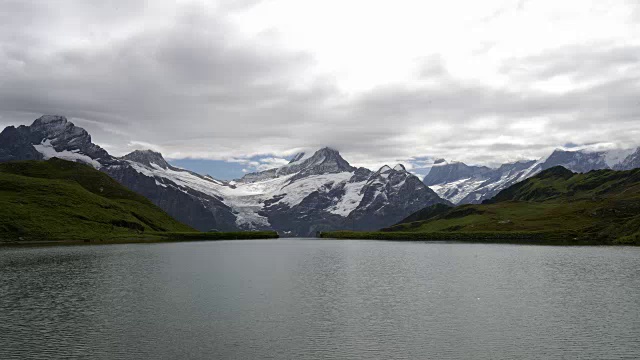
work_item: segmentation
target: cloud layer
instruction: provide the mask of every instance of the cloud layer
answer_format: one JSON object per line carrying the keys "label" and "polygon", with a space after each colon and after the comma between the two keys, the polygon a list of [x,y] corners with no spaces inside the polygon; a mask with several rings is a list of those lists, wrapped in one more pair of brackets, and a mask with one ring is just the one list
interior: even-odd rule
{"label": "cloud layer", "polygon": [[[27,123],[43,113],[62,113],[94,134],[94,140],[116,155],[147,146],[162,151],[167,157],[246,161],[254,170],[282,164],[282,158],[301,150],[330,146],[339,149],[353,164],[373,167],[401,161],[418,171],[433,158],[441,157],[473,163],[492,164],[541,156],[566,143],[627,147],[640,145],[640,32],[637,7],[627,1],[574,1],[558,5],[550,1],[488,1],[481,7],[458,10],[470,2],[400,2],[390,9],[374,2],[350,2],[341,8],[340,2],[306,3],[277,0],[206,3],[119,0],[90,5],[83,1],[40,2],[34,1],[4,1],[0,6],[0,125]],[[266,160],[251,164],[259,154]]]}

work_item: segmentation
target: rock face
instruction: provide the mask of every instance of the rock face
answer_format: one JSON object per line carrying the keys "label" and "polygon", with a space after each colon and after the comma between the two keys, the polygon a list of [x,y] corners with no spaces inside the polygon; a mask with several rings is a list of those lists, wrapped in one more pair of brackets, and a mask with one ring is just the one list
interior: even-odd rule
{"label": "rock face", "polygon": [[181,169],[173,167],[166,162],[160,153],[148,151],[135,151],[100,169],[128,188],[146,197],[169,214],[178,220],[199,230],[205,231],[214,229],[224,231],[237,230],[235,223],[236,218],[231,208],[225,204],[220,196],[213,195],[193,187],[181,180],[185,178],[201,182],[203,187],[212,186],[218,186],[219,182],[209,178]]}
{"label": "rock face", "polygon": [[480,203],[493,197],[503,190],[514,184],[533,176],[544,170],[557,166],[561,166],[574,172],[584,173],[593,170],[607,169],[628,170],[640,167],[640,148],[635,150],[591,151],[576,151],[556,150],[549,156],[543,159],[504,164],[495,169],[478,166],[471,166],[455,162],[449,163],[443,160],[436,161],[433,168],[423,181],[441,197],[450,201],[455,204]]}
{"label": "rock face", "polygon": [[615,170],[629,170],[637,168],[640,168],[640,148],[637,148],[636,151],[630,154],[626,157],[625,156],[624,160],[617,164],[612,168]]}
{"label": "rock face", "polygon": [[520,162],[509,164],[504,164],[496,169],[478,166],[469,166],[462,163],[452,163],[442,162],[436,163],[429,173],[422,181],[439,195],[455,204],[479,203],[492,197],[501,190],[517,182],[526,179],[529,171],[536,161],[530,162]]}
{"label": "rock face", "polygon": [[0,134],[0,162],[16,160],[40,160],[55,157],[67,160],[86,163],[106,173],[130,189],[148,198],[176,219],[193,227],[204,230],[214,228],[224,230],[236,229],[234,216],[231,209],[219,199],[176,184],[165,178],[161,184],[152,176],[147,176],[136,169],[139,160],[145,166],[155,164],[166,171],[179,170],[170,167],[159,153],[137,151],[120,159],[110,155],[102,148],[92,143],[91,137],[84,129],[77,127],[62,116],[46,115],[35,120],[31,126],[7,127]]}
{"label": "rock face", "polygon": [[108,161],[113,158],[103,149],[91,142],[91,137],[84,129],[77,127],[62,116],[46,115],[35,120],[32,126],[6,127],[0,135],[0,161],[21,160],[34,160],[47,159],[51,157],[56,157],[74,161],[78,160],[90,163],[94,166],[100,167],[96,162],[89,161],[87,159]]}
{"label": "rock face", "polygon": [[151,151],[135,151],[120,158],[113,157],[92,142],[89,134],[60,116],[42,116],[30,126],[8,127],[0,135],[0,161],[57,158],[86,163],[106,173],[130,189],[143,195],[177,219],[200,230],[273,229],[285,235],[310,236],[318,231],[344,229],[373,230],[393,224],[421,208],[438,203],[451,204],[442,199],[400,164],[392,168],[385,166],[376,172],[351,166],[335,149],[323,148],[312,154],[299,153],[285,166],[247,175],[232,182],[225,182],[172,166],[159,153]]}
{"label": "rock face", "polygon": [[228,201],[234,203],[233,208],[238,210],[238,222],[240,226],[271,227],[285,234],[310,236],[319,231],[340,229],[374,230],[392,223],[427,204],[449,203],[441,199],[415,176],[407,172],[401,164],[392,169],[386,165],[377,172],[351,166],[335,149],[323,148],[312,154],[297,154],[289,164],[279,168],[246,175],[242,178],[233,182],[234,189],[228,192]]}
{"label": "rock face", "polygon": [[600,170],[609,168],[606,162],[606,152],[593,152],[573,151],[555,150],[541,165],[541,170],[545,170],[555,166],[562,166],[574,172],[584,173],[593,170]]}

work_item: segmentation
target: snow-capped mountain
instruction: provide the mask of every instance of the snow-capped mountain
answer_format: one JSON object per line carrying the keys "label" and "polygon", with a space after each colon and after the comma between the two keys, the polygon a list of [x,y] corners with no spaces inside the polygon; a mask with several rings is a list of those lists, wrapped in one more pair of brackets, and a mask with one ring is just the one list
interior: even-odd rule
{"label": "snow-capped mountain", "polygon": [[[129,188],[145,196],[172,216],[182,222],[202,230],[214,228],[224,230],[236,229],[235,220],[232,210],[219,198],[174,183],[167,179],[161,182],[140,172],[138,168],[149,166],[156,163],[164,171],[186,172],[184,170],[170,167],[159,154],[148,151],[144,152],[134,152],[120,159],[112,156],[100,147],[92,143],[91,137],[84,129],[77,127],[62,116],[46,115],[36,119],[31,126],[7,127],[0,134],[0,162],[16,160],[40,160],[55,157],[67,160],[87,163],[95,168],[105,172]],[[187,173],[191,176],[197,176],[192,173]],[[138,161],[142,164],[137,166]]]}
{"label": "snow-capped mountain", "polygon": [[535,175],[541,171],[557,166],[562,166],[574,172],[585,172],[604,169],[627,170],[640,167],[640,148],[628,150],[594,151],[585,150],[569,151],[557,149],[549,156],[536,161],[535,160],[504,164],[497,168],[491,168],[480,166],[470,166],[457,162],[436,161],[430,172],[422,181],[441,197],[450,201],[455,204],[478,203],[491,198],[500,191],[516,183]]}
{"label": "snow-capped mountain", "polygon": [[469,166],[459,162],[447,162],[439,159],[422,181],[441,197],[450,201],[455,204],[479,203],[494,196],[501,190],[532,175],[531,171],[536,162],[530,161],[505,164],[496,169],[480,166]]}
{"label": "snow-capped mountain", "polygon": [[621,161],[613,166],[613,170],[629,170],[637,168],[640,168],[640,147],[633,152],[629,154]]}
{"label": "snow-capped mountain", "polygon": [[8,127],[0,134],[0,161],[57,158],[83,162],[103,171],[129,188],[145,196],[177,219],[200,230],[273,229],[289,235],[313,235],[316,231],[342,229],[372,230],[387,226],[426,206],[438,203],[447,203],[401,165],[391,168],[386,165],[376,172],[351,166],[336,150],[324,148],[313,153],[296,155],[289,164],[278,168],[246,175],[242,178],[231,182],[222,181],[172,166],[158,153],[151,151],[135,151],[120,158],[113,157],[92,142],[89,134],[60,116],[42,116],[30,126]]}
{"label": "snow-capped mountain", "polygon": [[68,160],[85,162],[97,168],[101,167],[100,160],[106,163],[113,158],[103,149],[91,142],[91,136],[84,130],[67,121],[66,117],[51,115],[46,115],[35,120],[31,126],[7,127],[0,134],[0,161],[23,160],[36,160],[47,159],[54,156]]}

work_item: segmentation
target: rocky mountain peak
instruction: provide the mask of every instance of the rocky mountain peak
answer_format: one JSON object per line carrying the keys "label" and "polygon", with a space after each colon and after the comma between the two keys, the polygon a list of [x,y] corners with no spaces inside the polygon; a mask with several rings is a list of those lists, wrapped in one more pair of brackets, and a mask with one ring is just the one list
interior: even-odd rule
{"label": "rocky mountain peak", "polygon": [[406,168],[401,164],[396,164],[398,165],[394,166],[393,170],[398,171],[406,171]]}
{"label": "rocky mountain peak", "polygon": [[152,163],[164,169],[170,168],[170,166],[163,157],[161,153],[150,150],[136,150],[122,157],[122,159],[139,163],[145,165],[149,167],[153,167]]}
{"label": "rocky mountain peak", "polygon": [[[46,139],[51,140],[51,145],[59,151],[63,149],[71,150],[72,149],[80,149],[91,144],[92,140],[87,131],[80,127],[75,126],[72,122],[69,122],[65,116],[55,115],[44,115],[34,121],[30,127],[30,131],[33,135],[34,139],[40,141]],[[39,140],[34,138],[40,137]]]}
{"label": "rocky mountain peak", "polygon": [[77,127],[72,123],[68,121],[66,117],[57,115],[44,115],[34,121],[30,127],[32,133],[38,133],[43,135],[47,138],[53,140],[62,136],[66,141],[74,138],[83,138],[89,142],[91,142],[91,137],[83,128]]}
{"label": "rocky mountain peak", "polygon": [[253,182],[295,174],[291,181],[311,175],[348,172],[352,172],[357,169],[344,160],[338,151],[329,147],[325,147],[318,150],[310,156],[306,153],[297,153],[294,157],[288,164],[281,167],[254,173],[247,174],[237,181],[242,182]]}
{"label": "rocky mountain peak", "polygon": [[425,177],[423,181],[428,186],[455,181],[468,178],[489,172],[491,169],[484,166],[470,166],[460,162],[448,162],[442,159],[438,159],[434,164],[427,175]]}
{"label": "rocky mountain peak", "polygon": [[110,163],[114,160],[105,150],[93,143],[91,137],[85,129],[76,126],[65,117],[58,115],[44,115],[34,121],[31,126],[7,127],[0,135],[0,161],[4,161],[21,159],[25,160],[29,159],[38,160],[56,157],[73,161],[80,161],[88,163],[97,168],[103,165]]}
{"label": "rocky mountain peak", "polygon": [[542,165],[542,170],[544,170],[556,166],[562,166],[572,171],[581,173],[590,171],[591,170],[597,170],[609,168],[605,160],[605,152],[599,152],[575,151],[569,151],[560,149],[556,149],[546,160]]}
{"label": "rocky mountain peak", "polygon": [[58,115],[44,115],[34,121],[31,126],[34,127],[44,126],[48,126],[63,125],[68,123],[68,119],[64,116]]}
{"label": "rocky mountain peak", "polygon": [[352,171],[355,169],[345,160],[344,160],[338,151],[329,147],[325,147],[316,151],[309,159],[305,161],[307,163],[305,167],[322,165],[325,166],[334,166],[338,169],[346,171]]}

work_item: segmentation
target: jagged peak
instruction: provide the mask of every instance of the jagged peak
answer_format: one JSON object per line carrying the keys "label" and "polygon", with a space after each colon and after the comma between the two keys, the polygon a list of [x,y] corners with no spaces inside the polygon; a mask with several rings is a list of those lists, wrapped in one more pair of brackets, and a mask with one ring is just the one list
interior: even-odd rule
{"label": "jagged peak", "polygon": [[295,155],[294,156],[289,162],[289,164],[291,164],[297,162],[301,160],[305,157],[306,153],[307,152],[300,152]]}
{"label": "jagged peak", "polygon": [[337,150],[329,147],[324,147],[311,154],[307,152],[296,154],[293,159],[287,164],[281,167],[271,169],[244,175],[239,181],[246,182],[253,182],[265,179],[274,178],[297,173],[296,178],[328,173],[352,172],[357,169],[352,166],[343,158]]}
{"label": "jagged peak", "polygon": [[65,116],[48,114],[49,115],[44,115],[35,120],[32,124],[32,126],[35,126],[49,124],[54,123],[67,124],[68,122],[67,118]]}
{"label": "jagged peak", "polygon": [[387,165],[383,165],[377,172],[381,174],[384,173],[388,173],[386,172],[392,171],[392,168]]}
{"label": "jagged peak", "polygon": [[144,150],[136,150],[122,157],[122,159],[139,163],[149,166],[151,166],[152,163],[164,168],[168,168],[170,166],[163,157],[161,153],[148,149]]}
{"label": "jagged peak", "polygon": [[338,151],[332,148],[328,147],[323,147],[308,157],[303,157],[300,159],[304,161],[298,160],[298,164],[299,163],[306,168],[332,163],[344,168],[351,168],[351,167],[346,160],[344,160]]}
{"label": "jagged peak", "polygon": [[398,164],[394,166],[393,170],[398,171],[406,171],[406,169],[403,164],[398,163]]}
{"label": "jagged peak", "polygon": [[324,152],[335,153],[339,154],[339,152],[338,150],[331,147],[326,146],[316,151],[316,153],[320,152]]}
{"label": "jagged peak", "polygon": [[[31,126],[27,127],[31,133],[43,137],[37,141],[43,141],[48,138],[56,148],[64,147],[71,148],[78,148],[82,146],[92,146],[96,147],[92,142],[91,136],[84,128],[76,126],[64,116],[58,115],[44,115],[34,121]],[[104,157],[106,154],[100,154],[100,157]]]}

